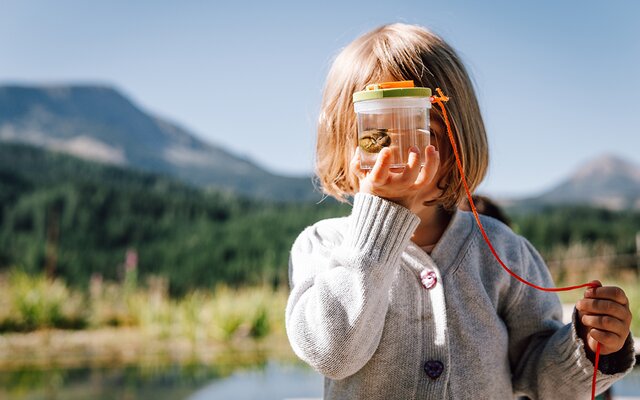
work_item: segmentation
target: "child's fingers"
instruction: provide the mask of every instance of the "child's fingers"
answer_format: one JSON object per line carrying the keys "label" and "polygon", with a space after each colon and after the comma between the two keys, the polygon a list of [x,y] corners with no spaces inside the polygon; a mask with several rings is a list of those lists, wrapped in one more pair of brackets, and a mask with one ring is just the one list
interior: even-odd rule
{"label": "child's fingers", "polygon": [[417,148],[413,147],[409,151],[408,162],[403,171],[401,175],[397,178],[396,182],[402,184],[409,185],[414,183],[420,171],[420,152]]}
{"label": "child's fingers", "polygon": [[594,285],[596,287],[601,287],[603,286],[600,280],[593,280],[589,282],[589,284]]}
{"label": "child's fingers", "polygon": [[624,335],[628,334],[629,327],[625,322],[617,318],[606,315],[585,315],[581,317],[581,321],[585,326],[596,329],[609,332],[614,333],[621,337]]}
{"label": "child's fingers", "polygon": [[577,310],[583,314],[608,315],[624,321],[630,319],[630,313],[627,307],[620,304],[614,301],[602,299],[581,299],[576,304]]}
{"label": "child's fingers", "polygon": [[589,347],[595,352],[596,347],[599,342],[603,347],[601,352],[602,356],[619,350],[624,342],[620,341],[626,339],[626,337],[622,339],[617,335],[613,333],[596,329],[591,329],[589,333],[587,338],[589,343]]}
{"label": "child's fingers", "polygon": [[422,168],[415,183],[416,186],[419,187],[433,180],[437,172],[439,165],[439,152],[436,151],[434,146],[430,145],[425,148],[425,164]]}
{"label": "child's fingers", "polygon": [[628,305],[629,301],[625,293],[621,288],[613,286],[603,286],[595,288],[590,288],[585,291],[585,298],[606,299],[611,300],[623,305]]}
{"label": "child's fingers", "polygon": [[391,159],[391,150],[386,147],[379,152],[375,163],[369,175],[374,182],[381,184],[385,183],[389,175],[389,171]]}

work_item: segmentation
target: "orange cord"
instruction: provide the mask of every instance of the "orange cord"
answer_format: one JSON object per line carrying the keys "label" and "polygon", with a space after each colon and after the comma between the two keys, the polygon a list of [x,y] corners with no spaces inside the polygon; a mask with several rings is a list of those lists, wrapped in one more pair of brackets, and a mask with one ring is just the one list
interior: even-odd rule
{"label": "orange cord", "polygon": [[[482,235],[490,250],[498,262],[512,277],[525,284],[541,291],[552,292],[567,291],[586,287],[595,288],[599,286],[597,283],[588,283],[580,285],[566,287],[550,288],[542,287],[527,281],[508,268],[500,258],[490,241],[484,229],[472,198],[471,192],[466,181],[466,177],[464,171],[458,152],[456,142],[454,137],[452,131],[444,103],[449,100],[449,97],[445,96],[440,88],[436,88],[437,96],[432,96],[430,100],[434,103],[438,104],[442,112],[448,135],[453,151],[464,188],[472,211]],[[600,343],[598,342],[596,347],[594,369],[592,381],[591,400],[595,399],[596,381],[600,352]]]}

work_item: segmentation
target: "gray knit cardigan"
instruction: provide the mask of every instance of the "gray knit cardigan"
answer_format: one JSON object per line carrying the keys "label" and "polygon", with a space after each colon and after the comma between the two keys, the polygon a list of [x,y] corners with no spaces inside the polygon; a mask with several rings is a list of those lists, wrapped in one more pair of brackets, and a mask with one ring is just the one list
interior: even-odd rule
{"label": "gray knit cardigan", "polygon": [[[522,394],[534,399],[589,399],[593,365],[586,356],[582,340],[576,335],[576,311],[572,323],[563,326],[561,305],[556,294],[536,290],[515,280],[500,267],[484,242],[471,214],[458,210],[430,256],[409,240],[420,219],[407,209],[375,196],[356,194],[350,217],[323,220],[303,230],[291,249],[289,273],[291,290],[286,310],[286,329],[292,348],[299,357],[325,376],[324,399],[512,399]],[[543,260],[528,242],[494,219],[482,217],[483,224],[499,255],[512,270],[529,281],[548,287],[554,285]],[[597,392],[603,391],[630,370],[634,363],[633,341],[630,335],[623,348],[617,353],[601,357],[597,381]]]}

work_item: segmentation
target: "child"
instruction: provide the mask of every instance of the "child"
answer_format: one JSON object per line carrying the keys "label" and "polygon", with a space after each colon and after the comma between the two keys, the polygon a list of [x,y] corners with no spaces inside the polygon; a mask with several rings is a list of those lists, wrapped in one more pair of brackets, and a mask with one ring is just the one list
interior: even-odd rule
{"label": "child", "polygon": [[[416,26],[394,24],[379,28],[353,41],[338,55],[328,75],[319,121],[317,147],[317,174],[324,192],[342,201],[354,195],[351,216],[324,220],[302,231],[292,247],[290,261],[291,291],[286,310],[286,326],[290,342],[297,355],[325,376],[324,399],[512,399],[520,394],[535,399],[568,399],[589,398],[596,340],[602,344],[597,389],[603,391],[632,368],[634,361],[628,301],[622,289],[611,287],[590,288],[576,306],[571,325],[562,326],[561,307],[556,294],[539,291],[517,281],[501,269],[481,237],[471,213],[454,210],[465,194],[441,117],[434,108],[431,114],[432,147],[411,150],[406,168],[390,171],[390,150],[382,149],[372,170],[365,171],[359,168],[352,94],[368,84],[387,81],[413,80],[417,86],[442,89],[451,99],[446,105],[471,191],[482,181],[488,162],[488,148],[483,123],[471,81],[454,50],[433,33]],[[482,221],[499,255],[515,273],[545,288],[554,285],[538,253],[527,241],[496,220],[482,216]],[[418,150],[425,152],[425,167],[420,166]]]}

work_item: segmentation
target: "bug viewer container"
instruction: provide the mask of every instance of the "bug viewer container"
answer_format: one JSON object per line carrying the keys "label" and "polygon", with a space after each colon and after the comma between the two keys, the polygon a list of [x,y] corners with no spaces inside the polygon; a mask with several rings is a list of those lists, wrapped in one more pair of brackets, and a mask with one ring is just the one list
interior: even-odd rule
{"label": "bug viewer container", "polygon": [[371,169],[375,163],[379,152],[385,147],[389,147],[392,151],[391,168],[403,168],[407,164],[410,147],[414,146],[420,149],[421,165],[424,165],[424,148],[430,144],[429,117],[431,88],[415,87],[413,81],[401,81],[375,84],[368,85],[365,90],[354,93],[353,98],[354,108],[357,115],[358,141],[362,169]]}

